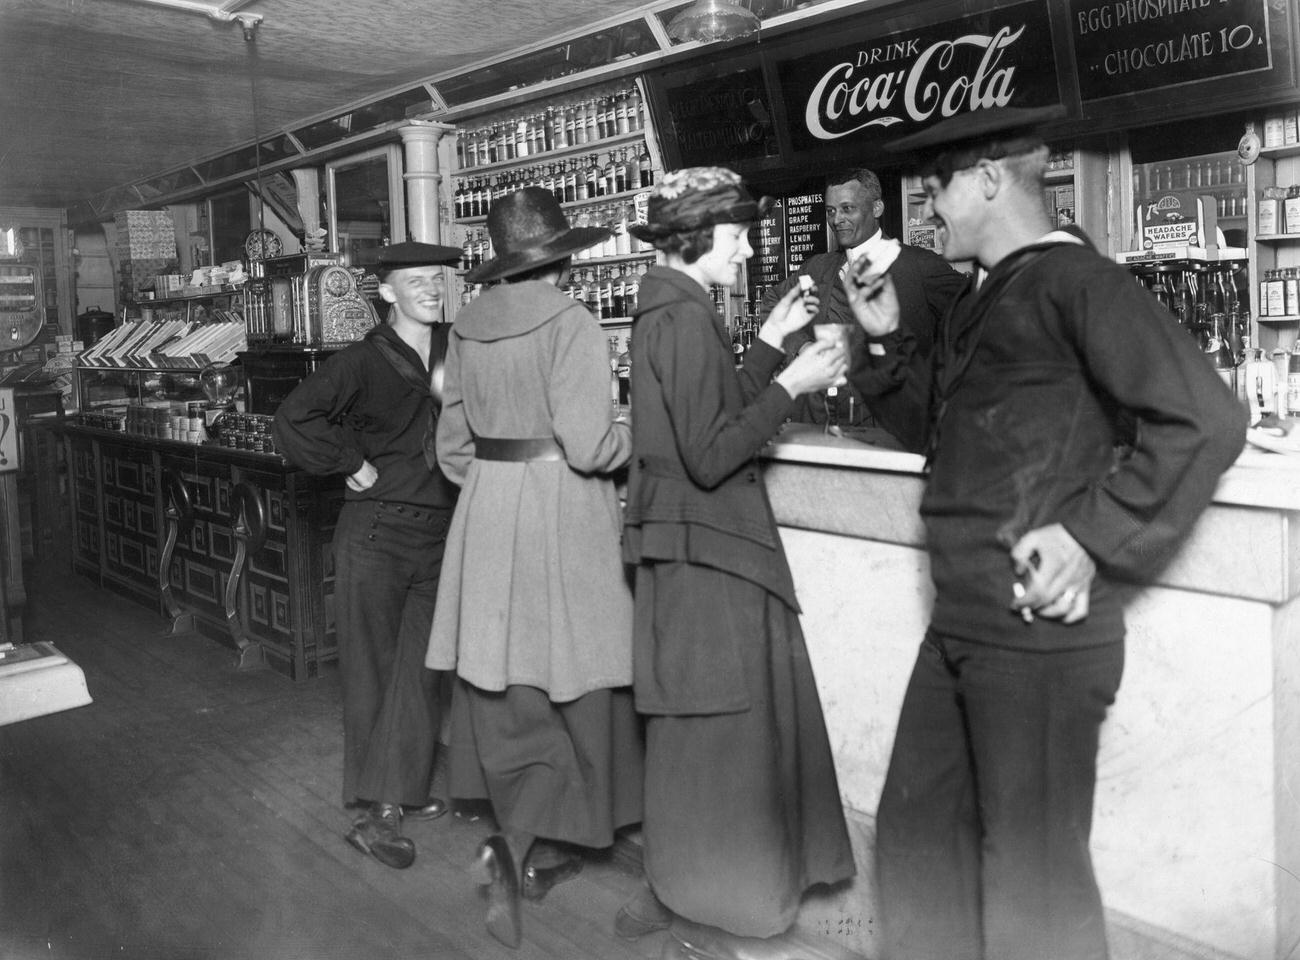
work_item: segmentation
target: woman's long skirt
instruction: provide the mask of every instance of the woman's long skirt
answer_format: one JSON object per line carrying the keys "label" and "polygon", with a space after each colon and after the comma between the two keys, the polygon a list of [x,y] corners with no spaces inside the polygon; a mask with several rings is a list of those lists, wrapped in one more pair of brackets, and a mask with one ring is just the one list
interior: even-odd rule
{"label": "woman's long skirt", "polygon": [[854,876],[855,867],[821,706],[797,614],[768,591],[752,583],[711,568],[671,563],[639,566],[636,585],[637,643],[655,629],[642,618],[653,617],[661,626],[687,616],[714,619],[714,630],[734,631],[750,707],[740,712],[705,715],[651,715],[646,727],[645,869],[657,897],[678,915],[744,936],[765,937],[781,933],[794,922],[803,892],[817,883],[834,883]]}
{"label": "woman's long skirt", "polygon": [[499,828],[593,848],[610,847],[617,829],[641,821],[643,788],[643,744],[629,689],[598,689],[569,702],[553,703],[540,688],[513,684],[501,692],[484,691],[458,678],[452,701],[448,778],[448,791],[454,798],[490,800]]}

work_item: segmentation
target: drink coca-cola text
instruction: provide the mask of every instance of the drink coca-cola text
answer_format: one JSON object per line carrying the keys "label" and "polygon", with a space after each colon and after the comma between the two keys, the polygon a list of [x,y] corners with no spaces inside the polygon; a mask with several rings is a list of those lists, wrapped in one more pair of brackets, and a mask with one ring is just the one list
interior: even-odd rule
{"label": "drink coca-cola text", "polygon": [[[839,62],[824,73],[810,93],[805,110],[805,122],[809,132],[821,140],[833,140],[872,126],[885,128],[909,120],[920,123],[936,116],[949,117],[961,112],[1007,106],[1015,95],[1015,68],[1006,52],[1026,33],[1023,25],[1017,28],[1003,27],[992,35],[973,33],[934,43],[922,50],[909,67],[875,74],[859,73],[862,67],[872,65],[874,58],[859,58],[859,63]],[[962,48],[982,49],[983,53],[973,71],[959,73],[955,65]]]}

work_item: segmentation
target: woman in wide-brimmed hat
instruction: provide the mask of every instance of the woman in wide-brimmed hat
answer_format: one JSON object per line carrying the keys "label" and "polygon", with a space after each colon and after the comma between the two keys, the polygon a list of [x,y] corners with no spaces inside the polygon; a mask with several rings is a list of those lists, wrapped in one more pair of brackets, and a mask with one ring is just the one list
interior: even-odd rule
{"label": "woman in wide-brimmed hat", "polygon": [[539,899],[553,883],[575,873],[580,859],[555,856],[555,845],[533,845],[536,838],[594,848],[611,846],[616,828],[641,820],[642,750],[631,698],[631,600],[619,552],[619,506],[611,473],[626,464],[632,450],[629,426],[612,415],[607,345],[599,325],[585,307],[563,294],[571,255],[608,237],[604,228],[571,228],[551,192],[528,187],[494,202],[487,224],[496,256],[466,275],[470,282],[501,281],[460,310],[451,332],[437,440],[438,461],[445,475],[463,486],[448,538],[427,660],[428,666],[458,673],[452,708],[449,791],[454,798],[489,799],[501,832],[484,843],[480,863],[489,886],[488,928],[510,947],[520,943],[520,898]]}
{"label": "woman in wide-brimmed hat", "polygon": [[658,262],[641,280],[632,337],[633,455],[627,500],[623,558],[635,566],[634,684],[637,708],[646,718],[645,871],[651,890],[619,910],[615,930],[627,938],[671,924],[673,938],[664,957],[789,956],[779,936],[791,925],[806,887],[850,878],[855,870],[818,695],[800,628],[793,584],[756,458],[761,446],[779,430],[799,395],[831,386],[848,368],[844,349],[818,340],[780,372],[783,338],[806,325],[817,299],[794,288],[773,308],[738,371],[708,287],[735,285],[740,264],[753,254],[746,234],[767,206],[753,200],[736,174],[723,167],[678,170],[665,176],[650,196],[648,222],[632,230],[658,249]]}

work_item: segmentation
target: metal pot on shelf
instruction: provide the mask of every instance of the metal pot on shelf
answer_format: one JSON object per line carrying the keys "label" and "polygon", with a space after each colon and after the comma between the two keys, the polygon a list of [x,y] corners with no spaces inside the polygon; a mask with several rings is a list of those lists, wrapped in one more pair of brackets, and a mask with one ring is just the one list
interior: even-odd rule
{"label": "metal pot on shelf", "polygon": [[103,310],[98,306],[93,306],[75,318],[76,339],[82,341],[84,347],[88,348],[110,332],[115,327],[115,319],[113,314]]}

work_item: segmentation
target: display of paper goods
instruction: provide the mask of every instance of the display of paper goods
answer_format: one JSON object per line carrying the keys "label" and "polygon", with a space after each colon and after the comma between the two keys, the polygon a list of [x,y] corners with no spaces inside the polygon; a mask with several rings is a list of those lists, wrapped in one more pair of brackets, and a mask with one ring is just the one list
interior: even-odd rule
{"label": "display of paper goods", "polygon": [[148,356],[148,350],[174,335],[186,326],[183,321],[152,321],[138,320],[127,322],[118,327],[82,355],[82,364],[90,366],[125,367],[148,366],[147,362],[138,358]]}
{"label": "display of paper goods", "polygon": [[196,328],[159,350],[159,366],[188,367],[200,368],[211,363],[229,362],[235,359],[237,353],[247,349],[246,328],[242,321],[210,323]]}
{"label": "display of paper goods", "polygon": [[1137,212],[1137,231],[1133,250],[1154,254],[1172,251],[1177,253],[1179,259],[1217,259],[1218,231],[1215,197],[1192,193],[1172,191],[1160,195],[1150,202],[1139,205]]}
{"label": "display of paper goods", "polygon": [[178,274],[157,274],[154,280],[154,289],[157,297],[168,297],[180,294],[185,286],[185,276]]}

